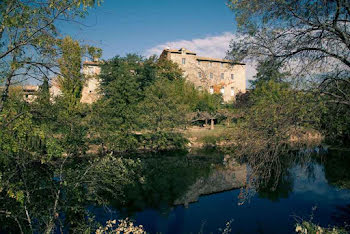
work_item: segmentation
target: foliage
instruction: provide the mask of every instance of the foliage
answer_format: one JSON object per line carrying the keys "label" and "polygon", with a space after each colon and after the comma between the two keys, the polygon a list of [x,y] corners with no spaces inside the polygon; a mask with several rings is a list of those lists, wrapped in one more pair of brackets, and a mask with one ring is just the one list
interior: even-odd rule
{"label": "foliage", "polygon": [[106,222],[106,226],[104,227],[98,227],[100,228],[96,230],[96,234],[103,234],[116,233],[120,233],[131,234],[129,233],[138,234],[142,234],[147,232],[144,230],[142,225],[136,226],[134,226],[133,222],[131,222],[128,218],[123,220],[118,220],[118,226],[114,227],[116,225],[117,221],[115,220],[110,220]]}
{"label": "foliage", "polygon": [[7,100],[9,89],[14,80],[20,80],[27,76],[37,78],[41,75],[47,76],[51,73],[56,73],[55,68],[57,65],[55,60],[58,54],[57,49],[57,40],[59,36],[57,25],[58,20],[70,21],[78,17],[83,17],[86,13],[87,7],[94,6],[100,3],[100,0],[71,0],[53,1],[49,0],[37,1],[31,0],[27,1],[15,0],[5,0],[0,2],[0,75],[0,81],[5,87],[2,91],[2,96],[0,102],[0,112],[2,111],[4,104]]}
{"label": "foliage", "polygon": [[81,70],[82,50],[80,46],[78,41],[74,41],[71,37],[65,37],[60,43],[60,48],[62,52],[62,56],[58,60],[61,76],[58,77],[58,83],[62,93],[62,98],[67,106],[66,107],[69,112],[73,111],[79,105],[80,101],[83,84],[83,77],[80,71]]}
{"label": "foliage", "polygon": [[325,228],[321,227],[318,225],[311,222],[303,221],[303,222],[296,225],[295,232],[297,233],[308,234],[306,233],[313,234],[323,233],[326,234],[342,234],[349,233],[345,230],[340,228],[335,227],[331,228]]}
{"label": "foliage", "polygon": [[186,123],[186,115],[189,111],[189,108],[183,100],[183,88],[186,84],[184,80],[172,80],[158,79],[153,85],[148,87],[145,91],[145,96],[143,100],[139,103],[139,108],[141,115],[141,119],[140,119],[142,127],[148,130],[154,131],[165,130],[170,130],[176,127],[180,127]]}
{"label": "foliage", "polygon": [[349,59],[350,47],[349,21],[350,17],[349,2],[340,0],[330,1],[317,0],[313,1],[303,1],[265,0],[261,1],[253,0],[229,0],[229,5],[234,12],[241,34],[240,40],[232,42],[231,46],[230,57],[237,60],[248,58],[264,61],[263,66],[267,65],[268,69],[257,75],[273,80],[276,78],[274,73],[279,70],[273,67],[277,65],[280,71],[289,73],[289,77],[294,79],[294,83],[306,85],[310,88],[317,88],[320,95],[326,96],[329,113],[325,118],[325,123],[334,122],[330,128],[325,127],[325,131],[330,131],[329,135],[333,138],[348,138],[347,126],[349,120],[339,115],[346,115],[350,105],[349,98],[349,73],[350,63]]}
{"label": "foliage", "polygon": [[250,164],[253,171],[253,175],[252,179],[256,185],[271,183],[269,182],[272,175],[276,178],[275,184],[270,187],[275,188],[281,172],[281,164],[282,158],[290,149],[291,138],[293,135],[311,128],[317,128],[320,118],[318,114],[320,110],[319,101],[315,96],[307,92],[292,89],[287,83],[278,83],[270,81],[265,83],[261,83],[251,94],[252,104],[245,110],[242,118],[232,131],[229,137],[229,142],[231,146],[229,151],[233,151],[235,157]]}
{"label": "foliage", "polygon": [[193,85],[186,82],[182,77],[182,73],[176,64],[170,61],[156,60],[155,56],[145,59],[136,55],[128,55],[125,57],[116,57],[104,63],[100,74],[102,98],[94,105],[92,113],[90,117],[91,124],[90,134],[96,142],[101,144],[102,148],[115,152],[128,152],[140,149],[149,150],[164,150],[176,148],[183,148],[186,141],[181,135],[181,133],[174,133],[175,129],[185,127],[188,123],[187,115],[193,111],[200,109],[215,112],[218,108],[221,98],[196,90]]}
{"label": "foliage", "polygon": [[122,151],[126,151],[134,149],[137,144],[137,140],[135,136],[134,131],[138,129],[137,122],[138,114],[137,109],[137,105],[141,97],[141,92],[140,82],[138,81],[140,66],[139,68],[140,57],[130,55],[126,58],[122,58],[116,57],[103,65],[100,77],[101,81],[101,91],[105,96],[94,105],[92,121],[92,126],[97,126],[93,130],[98,138],[102,139],[103,143],[111,150]]}

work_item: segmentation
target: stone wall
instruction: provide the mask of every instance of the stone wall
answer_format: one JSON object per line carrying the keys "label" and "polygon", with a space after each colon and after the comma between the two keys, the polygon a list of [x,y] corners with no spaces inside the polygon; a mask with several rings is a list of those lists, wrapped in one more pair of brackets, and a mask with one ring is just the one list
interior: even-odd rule
{"label": "stone wall", "polygon": [[245,64],[235,63],[229,60],[217,59],[198,56],[194,53],[183,48],[179,50],[172,50],[168,49],[163,51],[161,57],[168,59],[178,64],[183,71],[186,78],[198,88],[207,90],[211,93],[222,93],[224,101],[229,101],[234,99],[236,94],[240,92],[245,93],[246,91],[246,83]]}

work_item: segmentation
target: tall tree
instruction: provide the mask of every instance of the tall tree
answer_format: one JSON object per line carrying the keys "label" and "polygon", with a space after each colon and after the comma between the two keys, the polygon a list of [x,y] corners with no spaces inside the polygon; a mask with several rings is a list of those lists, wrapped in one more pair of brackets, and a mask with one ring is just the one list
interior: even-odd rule
{"label": "tall tree", "polygon": [[318,79],[318,84],[324,81],[320,87],[323,92],[331,98],[333,102],[345,105],[350,106],[350,100],[349,89],[350,83],[349,79],[350,75],[350,36],[349,30],[350,22],[350,2],[347,0],[318,0],[314,1],[294,0],[229,0],[229,5],[235,14],[242,38],[232,43],[229,56],[239,60],[248,57],[265,59],[276,61],[286,70],[291,72],[294,77],[309,79]]}
{"label": "tall tree", "polygon": [[82,48],[80,47],[79,42],[75,41],[69,37],[65,37],[59,44],[60,48],[62,52],[62,56],[58,60],[61,76],[58,77],[58,82],[62,92],[62,96],[67,106],[68,110],[73,111],[77,106],[80,102],[81,95],[83,84],[83,76],[81,72]]}
{"label": "tall tree", "polygon": [[92,6],[101,2],[100,0],[64,0],[60,1],[46,0],[31,0],[27,1],[19,0],[2,0],[0,4],[0,84],[4,84],[0,102],[0,111],[1,113],[8,96],[9,88],[16,78],[20,80],[29,77],[39,79],[43,73],[50,73],[55,72],[56,65],[55,60],[57,53],[57,43],[58,33],[57,22],[61,20],[65,21],[69,21],[85,15],[87,7]]}

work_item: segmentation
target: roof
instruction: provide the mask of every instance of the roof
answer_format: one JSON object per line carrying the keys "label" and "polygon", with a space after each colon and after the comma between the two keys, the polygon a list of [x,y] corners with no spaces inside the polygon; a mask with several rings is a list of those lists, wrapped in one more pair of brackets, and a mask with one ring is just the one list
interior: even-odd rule
{"label": "roof", "polygon": [[98,66],[102,64],[102,62],[100,61],[84,61],[83,63],[83,67],[85,65],[95,66]]}
{"label": "roof", "polygon": [[241,65],[245,65],[245,63],[240,63],[232,61],[233,60],[220,59],[205,57],[201,57],[197,56],[197,60],[202,61],[210,61],[217,62],[228,63]]}
{"label": "roof", "polygon": [[184,48],[182,48],[178,50],[170,49],[164,49],[165,52],[176,53],[177,53],[181,54],[183,50],[184,51],[185,51],[186,54],[190,54],[195,55],[197,54],[194,52],[192,52]]}
{"label": "roof", "polygon": [[[221,59],[206,57],[195,56],[198,61],[209,61],[216,62],[227,63],[239,65],[245,65],[245,63],[241,63],[235,62],[231,60]],[[178,50],[170,49],[164,49],[162,55],[165,51],[166,52],[181,54],[183,50],[186,54],[197,55],[195,52],[192,52],[184,48],[182,48]]]}
{"label": "roof", "polygon": [[22,86],[22,89],[25,91],[37,91],[39,88],[39,86],[31,85],[26,85]]}

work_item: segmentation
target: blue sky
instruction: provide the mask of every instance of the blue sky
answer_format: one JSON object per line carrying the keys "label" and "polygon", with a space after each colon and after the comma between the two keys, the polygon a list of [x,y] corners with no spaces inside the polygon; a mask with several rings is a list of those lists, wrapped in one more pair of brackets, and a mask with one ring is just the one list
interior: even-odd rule
{"label": "blue sky", "polygon": [[66,33],[71,35],[75,38],[102,48],[104,52],[104,58],[110,58],[118,54],[123,56],[127,53],[133,53],[146,54],[150,49],[169,42],[186,41],[191,41],[197,39],[204,39],[208,37],[219,36],[235,31],[234,15],[226,5],[227,0],[137,0],[133,1],[129,0],[105,0],[101,7],[90,10],[87,18],[81,21],[85,26],[77,24],[68,24],[63,27],[62,33]]}
{"label": "blue sky", "polygon": [[[89,15],[84,19],[80,20],[81,24],[75,23],[71,23],[62,25],[62,34],[68,34],[86,44],[94,45],[103,49],[103,58],[108,59],[118,55],[123,56],[128,53],[135,53],[146,56],[154,54],[159,55],[164,48],[169,47],[173,49],[178,49],[182,47],[197,52],[198,55],[217,58],[224,58],[229,47],[230,41],[235,38],[236,27],[233,12],[226,6],[227,0],[116,0],[104,0],[104,3],[99,7],[89,10]],[[253,65],[247,64],[246,76],[249,81],[255,73]]]}

